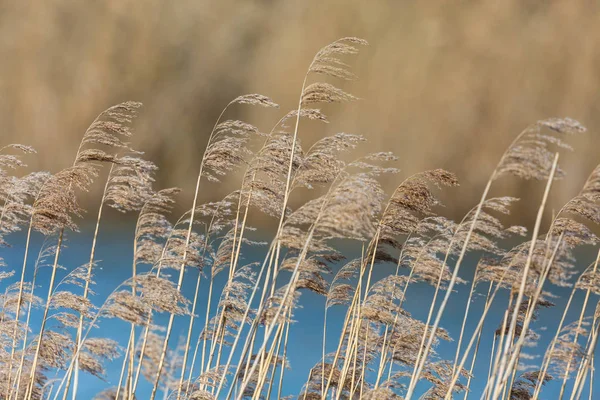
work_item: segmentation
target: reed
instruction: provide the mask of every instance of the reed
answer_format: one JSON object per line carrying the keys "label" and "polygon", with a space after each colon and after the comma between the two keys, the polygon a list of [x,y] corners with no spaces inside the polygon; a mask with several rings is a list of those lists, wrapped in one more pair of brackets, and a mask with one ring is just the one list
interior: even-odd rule
{"label": "reed", "polygon": [[[15,245],[24,252],[20,271],[1,260],[0,284],[4,285],[0,318],[0,392],[5,399],[81,398],[80,374],[106,378],[105,362],[117,360],[120,372],[116,388],[108,383],[97,399],[139,399],[140,387],[170,399],[242,399],[281,398],[295,390],[300,399],[449,399],[470,394],[492,399],[539,399],[552,378],[559,378],[558,397],[576,399],[593,391],[594,355],[599,333],[599,306],[590,314],[590,304],[597,304],[600,287],[598,259],[580,273],[575,250],[585,246],[597,249],[598,239],[593,233],[600,221],[600,166],[591,173],[580,191],[551,217],[547,232],[542,235],[548,200],[555,180],[566,176],[559,164],[560,152],[569,150],[568,137],[586,131],[578,122],[568,118],[540,120],[523,130],[508,148],[491,174],[479,201],[457,222],[443,215],[442,192],[458,190],[458,177],[444,169],[432,169],[406,177],[388,196],[381,183],[399,174],[399,158],[389,152],[363,153],[364,136],[344,133],[331,134],[303,148],[302,134],[313,123],[329,123],[328,117],[318,107],[328,103],[338,107],[357,98],[326,80],[341,82],[356,80],[348,61],[367,42],[348,36],[321,48],[311,60],[301,85],[296,108],[283,114],[266,132],[240,119],[226,119],[234,107],[247,105],[276,110],[279,106],[265,95],[241,95],[226,105],[209,134],[208,144],[199,162],[192,204],[177,220],[170,216],[180,189],[156,189],[153,176],[158,168],[128,144],[140,103],[124,102],[103,111],[84,133],[72,165],[54,174],[43,172],[22,174],[25,159],[36,155],[29,146],[11,145],[0,148],[0,247]],[[99,245],[109,209],[137,215],[132,242],[131,276],[102,300],[94,296],[94,287],[104,279]],[[531,234],[523,227],[505,222],[517,198],[491,194],[496,181],[512,177],[543,182],[544,188]],[[80,198],[96,184],[101,187],[86,264],[78,267],[61,264],[68,239],[79,234]],[[296,320],[300,306],[314,310],[319,342],[303,356],[315,359],[302,388],[285,373],[294,363],[298,325],[308,330],[315,321]],[[528,366],[528,347],[538,341],[546,328],[538,326],[538,314],[552,305],[552,288],[572,286],[571,294],[556,326],[550,327],[551,341],[539,366]],[[451,297],[457,291],[467,292],[456,345],[452,348],[450,333],[441,327]],[[241,188],[218,200],[202,203],[199,196],[241,169]],[[502,296],[508,297],[498,330],[490,328],[490,311]],[[127,334],[119,336],[101,329],[107,318],[117,319]],[[257,232],[251,224],[272,218],[276,231]],[[568,319],[579,291],[585,296],[574,322]],[[416,287],[430,288],[426,304],[413,295]],[[183,282],[192,274],[194,290],[189,299],[183,291]],[[467,256],[479,257],[470,277],[465,273]],[[439,355],[441,347],[455,349],[448,361]],[[183,328],[177,347],[171,340],[179,323]],[[31,273],[29,255],[38,249],[38,257]],[[480,393],[470,393],[476,381],[485,389]],[[41,280],[41,267],[50,272],[49,281]],[[307,291],[320,300],[304,302]],[[350,244],[361,250],[360,255],[348,250]],[[492,348],[482,345],[489,336]],[[38,236],[45,242],[36,250]],[[478,321],[471,333],[469,321]]]}

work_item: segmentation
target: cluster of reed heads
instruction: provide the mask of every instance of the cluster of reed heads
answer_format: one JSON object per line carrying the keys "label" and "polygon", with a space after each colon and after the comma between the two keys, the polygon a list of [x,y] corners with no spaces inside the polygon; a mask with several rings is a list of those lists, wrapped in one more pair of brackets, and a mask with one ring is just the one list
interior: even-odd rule
{"label": "cluster of reed heads", "polygon": [[[323,307],[322,345],[296,399],[446,399],[476,396],[486,399],[580,398],[585,389],[592,399],[594,353],[599,333],[600,303],[588,314],[600,289],[598,259],[581,273],[574,257],[575,248],[597,244],[592,225],[600,223],[600,166],[591,173],[580,192],[553,215],[547,232],[540,232],[546,203],[554,180],[563,177],[557,150],[568,149],[567,137],[586,131],[578,122],[567,118],[538,121],[519,134],[497,163],[479,201],[458,223],[440,215],[439,191],[459,184],[454,174],[438,168],[409,176],[388,196],[380,185],[381,177],[397,173],[392,153],[355,154],[364,137],[343,132],[320,139],[304,150],[300,140],[303,123],[328,123],[318,104],[349,102],[357,98],[332,84],[315,79],[354,80],[347,59],[368,43],[358,38],[343,38],[320,49],[310,64],[301,87],[297,108],[283,115],[267,133],[246,122],[225,118],[232,107],[279,108],[273,100],[258,94],[239,96],[227,105],[214,125],[200,162],[192,206],[176,220],[170,216],[179,189],[154,189],[155,165],[127,143],[140,103],[124,102],[102,112],[84,134],[72,165],[54,174],[42,172],[18,174],[32,148],[18,144],[0,148],[0,245],[7,248],[9,239],[24,237],[22,266],[3,265],[0,277],[6,283],[2,292],[0,326],[0,397],[7,399],[76,399],[81,373],[104,378],[106,361],[122,360],[119,379],[96,396],[100,399],[134,399],[141,385],[151,385],[151,400],[161,392],[168,399],[283,398],[290,334],[301,294],[308,291],[323,297],[309,307]],[[103,300],[93,302],[98,268],[96,245],[101,234],[105,206],[136,216],[131,276]],[[545,188],[532,232],[503,222],[517,198],[488,196],[496,180],[509,175],[544,182]],[[67,235],[77,231],[77,220],[84,213],[77,200],[100,177],[106,176],[87,263],[75,268],[60,265]],[[557,326],[545,330],[552,338],[544,355],[532,368],[527,350],[541,338],[533,328],[540,308],[553,307],[549,286],[571,286],[571,296]],[[451,346],[448,332],[439,326],[449,298],[457,289],[470,291],[453,359],[443,359],[436,351],[437,346]],[[414,318],[405,306],[410,286],[425,283],[436,288],[425,321]],[[215,202],[200,204],[199,194],[235,170],[242,171],[240,189]],[[248,223],[250,211],[277,223],[271,242],[257,242]],[[127,341],[96,336],[104,318],[117,318],[130,329]],[[500,326],[483,327],[495,298],[507,293],[508,302]],[[358,258],[347,259],[335,246],[348,241],[358,242],[362,251]],[[480,258],[469,281],[459,274],[467,253]],[[586,293],[576,322],[566,318],[576,292]],[[318,193],[293,210],[289,201],[297,189],[310,193]],[[193,299],[181,292],[186,273],[197,277]],[[327,331],[330,312],[346,315],[338,332]],[[175,318],[187,328],[175,347],[172,335]],[[561,382],[560,393],[543,393],[549,379]],[[470,304],[482,300],[482,315],[469,315]],[[492,349],[479,348],[482,335],[493,336]],[[490,369],[473,371],[477,357],[483,357]],[[36,280],[40,268],[51,271],[49,282]],[[260,255],[261,262],[246,262],[243,253]],[[474,380],[486,387],[479,393],[470,393]],[[43,235],[42,248],[33,248],[34,235]],[[466,329],[469,317],[477,323],[474,332]],[[160,314],[166,315],[166,327],[155,323]],[[200,290],[208,293],[205,305],[199,299]],[[505,250],[506,242],[520,244]],[[484,296],[476,295],[482,284]]]}

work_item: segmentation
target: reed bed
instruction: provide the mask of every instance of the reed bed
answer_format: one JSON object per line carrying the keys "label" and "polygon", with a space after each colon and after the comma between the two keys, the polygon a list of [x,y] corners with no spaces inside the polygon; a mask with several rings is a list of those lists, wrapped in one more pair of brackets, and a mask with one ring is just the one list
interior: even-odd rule
{"label": "reed bed", "polygon": [[[358,100],[338,83],[356,79],[349,64],[367,41],[348,36],[319,49],[300,80],[297,108],[284,113],[273,127],[259,128],[241,120],[227,119],[233,107],[261,107],[279,113],[278,104],[259,93],[239,96],[226,105],[212,129],[205,152],[200,156],[192,202],[181,216],[172,215],[179,188],[156,189],[153,177],[158,167],[128,143],[141,104],[127,101],[104,110],[84,133],[71,166],[55,173],[37,172],[24,175],[20,172],[36,151],[22,144],[0,147],[0,245],[23,249],[21,265],[3,265],[0,277],[4,283],[0,324],[0,397],[7,399],[78,399],[82,373],[104,379],[106,362],[120,365],[120,381],[108,383],[97,399],[134,399],[142,386],[151,387],[150,399],[242,399],[283,398],[289,359],[290,335],[302,322],[294,319],[304,293],[311,292],[323,301],[309,303],[324,315],[321,340],[307,357],[315,358],[300,391],[291,397],[301,399],[447,399],[479,396],[484,399],[580,398],[594,393],[594,355],[600,327],[600,286],[598,241],[593,231],[600,222],[600,166],[593,170],[578,194],[550,216],[545,206],[555,180],[565,176],[559,164],[561,152],[570,150],[569,137],[585,133],[583,125],[569,118],[540,120],[523,130],[500,158],[479,199],[459,222],[442,216],[441,191],[459,189],[456,175],[438,168],[401,178],[393,193],[385,193],[379,180],[399,173],[394,153],[361,153],[364,136],[342,133],[324,137],[303,149],[302,132],[309,123],[328,123],[328,116],[318,107]],[[135,217],[130,276],[102,300],[93,295],[96,284],[103,279],[97,245],[105,230],[103,215],[108,207]],[[542,182],[544,190],[533,227],[509,226],[504,222],[517,198],[490,195],[496,180],[513,178]],[[78,267],[61,264],[67,238],[75,234],[84,211],[95,218],[88,262]],[[458,291],[468,293],[460,333],[453,342],[442,324],[450,297]],[[555,326],[538,326],[536,320],[542,308],[554,307],[552,289],[568,287],[572,293]],[[236,171],[242,171],[240,188],[219,201],[201,204],[200,195]],[[408,312],[412,286],[429,285],[434,293],[421,319]],[[96,210],[83,210],[78,199],[94,185],[104,187]],[[118,319],[128,337],[103,337],[96,334],[107,318]],[[273,219],[277,226],[266,241],[249,225],[256,218]],[[598,250],[597,260],[581,272],[575,254],[581,246]],[[507,299],[499,326],[486,325],[497,299]],[[529,349],[545,336],[551,341],[542,358],[533,361]],[[193,276],[194,296],[185,296],[181,286]],[[297,208],[291,208],[290,198],[315,194]],[[559,381],[557,394],[544,391],[549,380]],[[330,326],[331,313],[344,316],[341,326]],[[466,256],[478,258],[476,268],[464,268]],[[343,253],[349,244],[362,251],[354,257]],[[37,279],[40,268],[50,271],[48,282]],[[180,338],[173,337],[175,323],[185,327]],[[440,348],[452,348],[454,357],[442,358]],[[482,337],[491,338],[492,348],[480,347]],[[475,370],[476,359],[488,367]],[[582,304],[573,301],[576,295],[585,296]],[[483,390],[471,390],[476,381]],[[33,238],[44,237],[40,247]],[[11,243],[22,236],[24,243]]]}

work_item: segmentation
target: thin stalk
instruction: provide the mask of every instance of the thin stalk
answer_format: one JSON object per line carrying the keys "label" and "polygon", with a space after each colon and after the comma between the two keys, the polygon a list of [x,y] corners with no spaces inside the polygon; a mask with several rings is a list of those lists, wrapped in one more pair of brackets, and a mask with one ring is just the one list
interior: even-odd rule
{"label": "thin stalk", "polygon": [[[94,261],[95,257],[95,253],[100,224],[108,187],[111,179],[111,175],[115,165],[116,164],[112,163],[104,188],[103,193],[98,211],[94,232],[87,271],[84,287],[83,298],[87,300],[89,293],[89,289]],[[74,382],[72,399],[75,400],[76,398],[78,388],[79,368],[79,360],[75,359],[74,376]],[[80,314],[76,337],[76,346],[81,346],[81,335],[83,328],[84,315]],[[64,400],[66,399],[71,380],[71,374],[69,374],[63,399]]]}
{"label": "thin stalk", "polygon": [[[41,261],[42,255],[45,249],[48,238],[45,238],[41,248],[38,254],[38,257],[35,264],[33,279],[32,278],[30,293],[30,301],[28,305],[26,321],[25,327],[24,331],[26,332],[23,342],[21,357],[15,380],[18,384],[20,381],[23,368],[27,345],[27,340],[31,317],[31,312],[33,304],[33,296],[38,273],[39,271],[39,264]],[[15,394],[18,398],[19,388],[18,386]]]}
{"label": "thin stalk", "polygon": [[[510,382],[504,387],[503,392],[502,398],[505,399],[510,399],[510,398],[512,391],[512,386],[513,386],[517,371],[517,368],[514,368],[510,377]],[[530,299],[529,297],[528,302],[527,312],[534,312],[534,310],[532,304],[531,297]],[[521,349],[520,348],[515,351],[519,352],[517,354],[517,358],[518,356],[519,358]],[[511,340],[514,341],[514,334]]]}
{"label": "thin stalk", "polygon": [[[201,281],[202,271],[198,271],[198,276],[195,289],[194,296],[192,303],[192,307],[186,340],[186,343],[183,358],[180,379],[178,386],[177,393],[177,398],[181,397],[181,392],[187,364],[188,350],[190,346],[193,328],[198,297]],[[206,318],[208,318],[211,302],[213,287],[214,277],[211,276],[209,287],[209,291],[207,303],[207,309]],[[191,372],[193,369],[193,365],[190,370]]]}
{"label": "thin stalk", "polygon": [[39,357],[39,353],[42,342],[48,315],[52,295],[56,276],[56,272],[58,268],[58,262],[61,250],[64,230],[62,228],[59,235],[51,277],[49,287],[46,304],[42,320],[39,334],[31,370],[31,375],[28,388],[26,394],[26,398],[30,400],[32,395],[33,389],[35,382],[36,371]]}
{"label": "thin stalk", "polygon": [[389,327],[390,329],[389,325],[386,324],[385,330],[384,333],[383,343],[381,347],[381,352],[380,359],[378,367],[376,380],[375,384],[375,388],[379,388],[380,380],[382,376],[384,368],[387,363],[386,350],[386,344],[388,336],[388,333],[391,333]]}
{"label": "thin stalk", "polygon": [[[276,351],[276,357],[279,357],[280,351],[283,346],[284,353],[281,357],[282,362],[280,368],[282,371],[285,367],[285,349],[287,345],[288,334],[289,330],[289,322],[286,321],[285,326],[285,331],[283,340],[279,341],[277,350]],[[275,376],[277,369],[273,367],[269,381],[267,394],[266,399],[270,399],[273,388],[275,381]]]}
{"label": "thin stalk", "polygon": [[[362,326],[362,320],[358,320],[360,325],[358,325],[356,339],[352,347],[351,357],[351,361],[348,365],[348,369],[345,371],[344,378],[343,382],[345,383],[345,378],[351,368],[352,375],[350,381],[350,385],[351,391],[349,397],[352,398],[353,396],[353,392],[355,385],[356,372],[357,368],[358,358],[359,343],[358,343],[360,336],[360,326]],[[352,368],[349,367],[352,363]],[[339,394],[338,397],[339,399]]]}
{"label": "thin stalk", "polygon": [[335,366],[339,357],[344,336],[350,322],[351,317],[355,303],[357,299],[356,291],[354,297],[353,295],[353,300],[346,314],[343,326],[341,332],[340,338],[338,341],[338,346],[332,362],[332,367],[329,375],[327,381],[327,383],[324,390],[321,394],[321,398],[324,400],[328,391],[329,386],[332,378]]}
{"label": "thin stalk", "polygon": [[576,399],[578,400],[581,396],[581,394],[585,385],[585,381],[587,376],[587,369],[589,369],[591,361],[595,352],[596,347],[598,339],[598,331],[597,318],[594,318],[593,328],[592,331],[593,333],[591,342],[588,348],[583,362],[584,366],[581,372],[580,376],[578,376],[573,389],[571,397],[571,400]]}
{"label": "thin stalk", "polygon": [[467,400],[470,389],[470,385],[472,380],[473,372],[479,348],[481,336],[481,330],[477,335],[477,340],[475,349],[471,363],[464,392],[465,392],[464,399],[465,400]]}
{"label": "thin stalk", "polygon": [[[264,370],[265,375],[268,371],[269,361],[267,361],[265,352],[264,351],[257,355],[259,361],[259,372],[258,370],[259,381],[257,385],[257,389],[260,388],[261,383],[260,380],[262,376]],[[275,290],[275,282],[277,278],[277,271],[279,270],[278,259],[279,261],[280,251],[281,247],[278,241],[276,255],[274,261],[275,264],[273,268],[273,278],[271,282],[271,298]],[[268,328],[271,324],[277,325],[277,330],[275,333],[275,337],[273,340],[269,353],[271,353],[276,342],[281,335],[282,324],[281,324],[276,321],[268,322],[265,325],[265,336]],[[246,371],[247,373],[250,367],[250,361],[252,359],[248,356],[248,362],[246,365]],[[287,314],[287,308],[284,314],[284,319]],[[267,290],[263,291],[263,295],[267,293]],[[261,299],[261,303],[265,300]],[[256,388],[255,391],[256,394]]]}
{"label": "thin stalk", "polygon": [[[262,391],[264,386],[265,381],[269,371],[269,366],[271,366],[273,362],[273,355],[279,353],[280,345],[283,338],[283,333],[286,325],[284,322],[283,324],[279,324],[268,354],[264,360],[261,364],[259,372],[259,378],[257,383],[256,388],[253,394],[253,399],[256,400]],[[276,368],[277,362],[276,360],[272,367],[274,371]]]}
{"label": "thin stalk", "polygon": [[277,399],[281,399],[282,397],[281,395],[284,376],[284,374],[286,367],[287,351],[288,341],[289,335],[290,325],[288,322],[286,329],[284,344],[283,353],[283,357],[282,359],[283,361],[280,372],[280,376],[279,380],[278,389]]}
{"label": "thin stalk", "polygon": [[367,353],[368,337],[368,329],[365,335],[365,342],[363,350],[363,356],[361,372],[360,381],[360,391],[359,398],[363,398],[363,394],[365,378],[365,372],[367,369],[367,364],[366,357]]}
{"label": "thin stalk", "polygon": [[590,369],[590,379],[589,396],[589,400],[592,400],[593,398],[593,394],[594,374],[594,368],[595,370],[594,363],[594,354],[593,352],[591,356]]}
{"label": "thin stalk", "polygon": [[[575,376],[575,382],[582,378],[581,374],[583,373],[583,369],[585,366],[585,357],[584,355],[578,363],[577,372]],[[590,331],[590,332],[587,337],[586,343],[584,348],[587,349],[592,341],[594,332],[594,324],[592,320]],[[573,390],[572,393],[573,395]]]}
{"label": "thin stalk", "polygon": [[[127,363],[129,354],[135,352],[135,347],[132,341],[133,337],[130,331],[130,336],[128,341],[128,345],[125,353],[121,369],[121,376],[116,390],[115,399],[119,399],[120,391],[121,393],[122,383],[124,373],[127,369]],[[129,394],[129,391],[126,387],[125,392]],[[126,385],[129,385],[128,379],[126,379]],[[130,330],[134,330],[133,324]],[[65,393],[68,389],[68,386],[65,390]],[[126,374],[129,376],[131,373]]]}
{"label": "thin stalk", "polygon": [[[510,399],[515,378],[516,378],[517,368],[514,368],[510,377],[510,381],[508,383],[504,388],[504,392],[507,395],[503,395],[502,398],[506,399]],[[518,349],[517,358],[518,356],[519,358],[521,349]]]}
{"label": "thin stalk", "polygon": [[[250,340],[250,346],[248,352],[242,354],[242,357],[240,357],[240,363],[245,365],[243,374],[238,373],[236,372],[233,382],[237,382],[236,381],[240,375],[245,377],[249,373],[251,365],[252,360],[252,356],[254,353],[254,344],[259,331],[255,330],[252,333]],[[229,391],[231,393],[231,387]],[[228,394],[229,399],[230,394]]]}
{"label": "thin stalk", "polygon": [[574,285],[564,310],[560,321],[554,337],[548,350],[545,355],[543,362],[539,380],[536,385],[532,398],[532,400],[537,400],[541,390],[542,383],[545,379],[553,353],[562,329],[569,309],[575,294],[576,290],[576,285]]}
{"label": "thin stalk", "polygon": [[152,317],[149,314],[148,320],[145,326],[145,330],[142,339],[142,343],[140,349],[140,354],[138,364],[133,382],[131,391],[135,394],[139,380],[143,360],[147,344],[148,335],[151,321]]}
{"label": "thin stalk", "polygon": [[[575,381],[577,386],[577,381],[583,378],[582,374],[585,374],[584,369],[586,364],[585,361],[586,356],[583,356],[579,363],[578,369]],[[593,398],[592,394],[593,390],[593,372],[594,354],[592,354],[590,360],[590,368],[589,366],[590,374],[590,379],[589,398],[591,399]],[[588,349],[593,339],[595,332],[596,327],[594,322],[596,318],[594,316],[591,326],[590,333],[588,336],[585,349]],[[576,391],[572,390],[572,395]]]}
{"label": "thin stalk", "polygon": [[128,398],[133,398],[133,384],[135,364],[135,325],[132,324],[130,335],[130,342],[132,350],[129,354],[129,366],[127,376],[126,392],[128,393]]}
{"label": "thin stalk", "polygon": [[[508,324],[508,317],[509,319],[511,305],[512,305],[515,298],[513,293],[511,293],[509,299],[509,303],[508,303],[505,315],[502,326],[502,330],[499,335],[500,340],[499,340],[497,348],[497,352],[495,356],[494,363],[494,367],[492,375],[492,380],[496,376],[497,370],[498,370],[502,352],[502,349],[505,343],[509,341],[508,335],[506,331]],[[490,387],[490,391],[487,395],[488,397],[492,395],[491,389]],[[514,307],[518,307],[516,304]]]}
{"label": "thin stalk", "polygon": [[[494,364],[495,351],[494,353],[496,342],[496,335],[494,335],[491,348],[489,364],[488,373],[488,378],[487,376],[488,381],[491,379],[492,375],[492,371]],[[487,400],[487,391],[485,394],[485,399]]]}
{"label": "thin stalk", "polygon": [[352,322],[350,327],[350,331],[348,335],[348,343],[346,347],[345,354],[339,381],[337,387],[340,389],[335,395],[336,400],[338,399],[344,385],[346,376],[350,363],[352,363],[354,357],[356,332],[358,332],[360,328],[360,321],[358,317],[360,305],[358,302],[352,318]]}
{"label": "thin stalk", "polygon": [[[573,344],[576,345],[579,336],[579,332],[581,327],[589,299],[591,292],[591,288],[587,288],[584,300],[578,321],[573,340]],[[570,351],[569,358],[563,377],[559,396],[559,400],[563,398],[566,385],[571,364],[573,359],[574,351]],[[593,272],[595,273],[597,267],[600,260],[600,252],[599,250],[594,266]]]}
{"label": "thin stalk", "polygon": [[[118,384],[117,386],[117,390],[115,396],[115,400],[119,400],[120,390],[121,389],[127,365],[126,363],[122,363],[121,371]],[[128,344],[124,357],[126,360],[130,351],[133,351],[131,347],[131,341],[129,341]]]}
{"label": "thin stalk", "polygon": [[[364,259],[364,248],[361,257],[361,276],[358,280],[357,287],[353,296],[353,299],[346,313],[344,324],[342,328],[340,337],[334,358],[332,363],[332,367],[328,377],[324,392],[321,395],[322,400],[326,398],[330,384],[338,358],[340,354],[343,343],[343,339],[348,329],[348,324],[350,324],[350,329],[348,332],[348,346],[350,346],[350,342],[353,337],[354,328],[356,319],[355,316],[355,308],[358,307],[358,303],[360,299],[361,287]],[[347,359],[347,347],[346,349],[346,357],[344,357],[344,364]]]}
{"label": "thin stalk", "polygon": [[[355,336],[351,342],[348,343],[351,350],[349,363],[344,362],[344,366],[342,370],[342,375],[339,386],[341,388],[343,387],[350,364],[353,358],[355,363],[354,368],[354,372],[356,369],[358,343],[360,335],[360,329],[362,325],[362,305],[360,301],[357,304],[356,315],[355,320],[357,321],[356,326],[356,331]],[[371,244],[367,247],[372,249],[372,255],[369,264],[369,271],[366,282],[364,294],[362,302],[366,301],[368,294],[372,273],[373,267],[375,260],[377,243],[378,243],[380,231],[380,227],[379,227]],[[361,275],[359,278],[359,282],[363,282],[362,281],[366,267],[367,266],[361,266]],[[362,292],[362,284],[358,284],[357,291],[360,299]],[[351,381],[351,387],[354,386],[355,373],[353,373]],[[342,391],[340,390],[337,394],[337,399],[341,395]],[[366,329],[368,330],[368,325]]]}
{"label": "thin stalk", "polygon": [[321,393],[325,392],[324,391],[325,385],[325,359],[326,343],[326,339],[327,317],[327,312],[328,310],[327,303],[325,307],[324,318],[323,330],[322,351],[322,358],[321,379]]}
{"label": "thin stalk", "polygon": [[[202,338],[203,345],[202,348],[201,366],[200,373],[201,375],[205,372],[204,367],[206,344],[207,339],[206,334],[210,317],[209,317],[212,294],[214,281],[214,277],[211,276],[209,286],[209,290],[205,320],[204,331],[203,329],[204,334]],[[220,332],[221,326],[219,328],[214,334],[212,342],[215,343],[218,341],[216,339],[220,336]],[[193,359],[192,363],[192,367],[190,372],[190,376],[193,369],[194,361]],[[207,367],[207,371],[210,367],[211,360],[209,358],[209,364]],[[196,286],[199,287],[199,282]]]}
{"label": "thin stalk", "polygon": [[[477,278],[477,269],[470,286],[470,289],[467,301],[466,308],[463,318],[461,329],[458,341],[452,369],[452,374],[456,373],[456,368],[458,361],[460,351],[465,330],[468,316],[470,309],[471,302],[475,287],[475,283]],[[491,290],[491,284],[490,287]]]}
{"label": "thin stalk", "polygon": [[[270,298],[274,296],[276,286],[276,282],[279,270],[279,261],[280,257],[281,243],[277,241],[275,256],[273,259],[273,268],[269,267],[265,281],[265,288],[262,293],[259,303],[264,304],[266,294],[268,293],[267,285],[270,287]],[[281,324],[274,320],[270,322],[268,320],[265,325],[263,340],[268,342],[267,333],[271,327],[277,325],[276,335],[280,335],[280,330]],[[265,359],[265,352],[264,350],[257,354],[259,361],[259,377],[261,376]],[[248,357],[245,369],[244,378],[251,367],[252,358]],[[254,342],[256,339],[256,334],[254,334],[249,353],[251,356],[254,346]],[[267,284],[269,280],[269,273],[273,271],[272,277],[270,285]],[[284,312],[284,318],[287,312],[287,306]],[[274,343],[276,339],[274,339]]]}
{"label": "thin stalk", "polygon": [[[464,400],[467,400],[469,392],[473,374],[474,367],[479,349],[481,336],[482,334],[482,330],[479,330],[476,335],[477,335],[477,339],[474,352],[469,371],[469,373],[467,377],[467,381],[464,392],[465,391]],[[489,288],[486,297],[486,304],[488,300],[491,293],[492,286],[494,285],[490,282]],[[488,375],[491,374],[491,361],[490,364],[490,369]],[[493,345],[492,346],[492,355],[493,353]],[[493,342],[495,344],[495,336]]]}
{"label": "thin stalk", "polygon": [[[494,360],[491,379],[487,381],[493,383],[499,367],[499,362],[501,355],[503,344],[505,339],[507,335],[506,330],[508,324],[509,312],[509,308],[505,311],[502,326],[502,330],[499,336],[499,342],[497,346],[496,354]],[[484,390],[486,400],[491,397],[492,393],[493,386],[489,385]],[[446,396],[448,399],[448,394]],[[511,297],[512,300],[512,294]]]}
{"label": "thin stalk", "polygon": [[12,334],[12,340],[11,353],[8,368],[8,381],[6,398],[10,398],[12,395],[11,391],[12,383],[11,381],[12,367],[17,340],[17,329],[20,316],[20,311],[22,300],[24,284],[25,275],[30,244],[31,235],[33,227],[33,213],[29,223],[25,245],[21,276],[19,284],[19,292],[17,300],[15,319],[15,322]]}

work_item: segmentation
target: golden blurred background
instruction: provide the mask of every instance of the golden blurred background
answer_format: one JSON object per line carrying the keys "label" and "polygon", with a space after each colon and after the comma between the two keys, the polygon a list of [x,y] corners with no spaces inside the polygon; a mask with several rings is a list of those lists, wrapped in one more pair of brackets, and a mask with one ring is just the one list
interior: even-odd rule
{"label": "golden blurred background", "polygon": [[[344,87],[363,100],[352,104],[326,108],[332,122],[324,128],[308,125],[300,134],[304,143],[312,143],[317,137],[342,131],[368,136],[370,150],[393,150],[398,154],[403,176],[426,169],[441,167],[456,172],[463,186],[449,194],[447,208],[459,215],[477,202],[484,184],[506,146],[528,124],[545,117],[570,117],[580,120],[590,131],[571,142],[577,151],[562,158],[568,178],[556,186],[553,208],[576,194],[587,175],[599,162],[600,102],[600,8],[596,1],[493,1],[429,2],[341,0],[141,0],[81,1],[73,0],[24,1],[5,0],[0,3],[0,124],[2,144],[17,142],[34,146],[40,154],[27,160],[32,168],[54,171],[70,165],[83,131],[100,111],[125,99],[144,102],[133,143],[160,166],[159,186],[182,186],[189,196],[209,131],[223,106],[240,94],[257,92],[271,97],[282,106],[279,111],[236,107],[229,116],[247,119],[266,131],[282,114],[295,107],[304,72],[317,49],[342,36],[360,36],[372,44],[351,62],[360,79]],[[499,191],[529,198],[532,184],[515,180],[503,180]],[[207,186],[204,196],[212,199],[239,185],[233,178],[227,187]],[[532,197],[528,207],[537,207],[537,197]]]}

